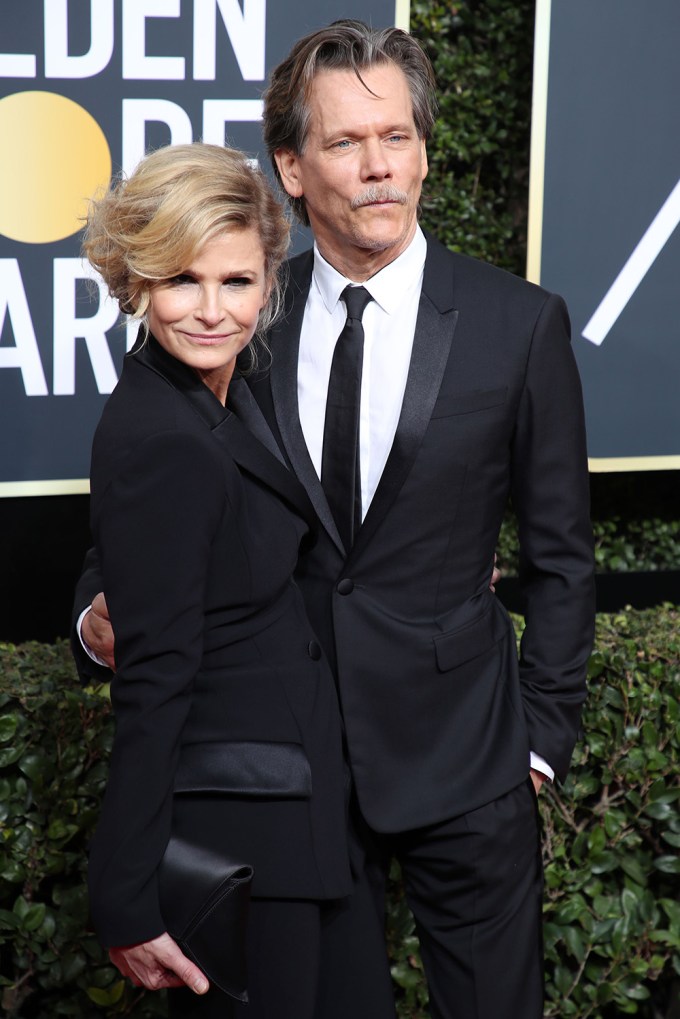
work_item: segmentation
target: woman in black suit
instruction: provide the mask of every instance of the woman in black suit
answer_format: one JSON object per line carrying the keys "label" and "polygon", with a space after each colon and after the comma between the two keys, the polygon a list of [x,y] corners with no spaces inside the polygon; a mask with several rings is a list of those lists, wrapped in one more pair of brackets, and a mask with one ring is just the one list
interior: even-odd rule
{"label": "woman in black suit", "polygon": [[[92,448],[91,523],[116,636],[117,671],[111,690],[117,727],[105,800],[91,851],[89,874],[92,918],[99,935],[121,972],[149,988],[170,987],[171,1015],[292,1019],[319,1017],[317,998],[324,934],[334,903],[350,892],[340,717],[333,680],[292,579],[301,542],[308,540],[315,517],[303,489],[287,469],[236,366],[236,359],[270,320],[277,296],[277,274],[288,244],[288,226],[262,175],[238,152],[200,144],[159,149],[91,209],[84,251],[125,311],[141,320],[140,340],[125,360],[121,379],[105,408]],[[213,988],[168,935],[159,903],[158,868],[171,831],[173,792],[178,767],[189,768],[196,753],[215,763],[221,794],[192,798],[190,824],[220,850],[255,867],[247,943],[250,1005],[244,1006]]]}

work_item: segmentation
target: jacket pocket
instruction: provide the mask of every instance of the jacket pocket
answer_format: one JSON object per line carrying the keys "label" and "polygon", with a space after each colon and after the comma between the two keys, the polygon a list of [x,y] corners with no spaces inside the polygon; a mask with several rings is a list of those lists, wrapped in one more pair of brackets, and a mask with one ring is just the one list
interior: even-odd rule
{"label": "jacket pocket", "polygon": [[257,741],[233,741],[186,744],[182,749],[175,779],[174,794],[207,793],[238,795],[250,797],[310,799],[312,792],[312,780],[310,764],[302,746],[298,744]]}
{"label": "jacket pocket", "polygon": [[433,418],[465,414],[491,408],[505,403],[507,394],[507,387],[490,390],[483,390],[440,392],[434,407],[432,415]]}
{"label": "jacket pocket", "polygon": [[476,620],[454,631],[448,632],[434,638],[437,666],[440,672],[449,671],[481,655],[508,634],[508,625],[503,615],[495,612],[492,606],[485,614]]}

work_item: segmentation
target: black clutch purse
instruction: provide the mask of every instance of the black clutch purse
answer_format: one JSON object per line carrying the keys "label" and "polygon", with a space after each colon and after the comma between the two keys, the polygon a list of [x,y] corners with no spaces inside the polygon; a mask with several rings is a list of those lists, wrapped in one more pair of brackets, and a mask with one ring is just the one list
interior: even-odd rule
{"label": "black clutch purse", "polygon": [[159,869],[159,888],[161,911],[169,932],[185,954],[201,969],[211,983],[227,994],[243,1002],[248,1001],[245,945],[247,916],[253,868],[226,858],[183,838],[171,836]]}
{"label": "black clutch purse", "polygon": [[226,856],[202,840],[193,807],[197,798],[212,797],[212,809],[219,811],[220,796],[244,796],[274,798],[311,794],[311,772],[302,748],[295,745],[229,741],[191,744],[183,746],[175,777],[172,834],[159,869],[159,890],[161,911],[168,930],[186,955],[199,966],[211,983],[239,1001],[248,1001],[245,954],[246,924],[253,868]]}

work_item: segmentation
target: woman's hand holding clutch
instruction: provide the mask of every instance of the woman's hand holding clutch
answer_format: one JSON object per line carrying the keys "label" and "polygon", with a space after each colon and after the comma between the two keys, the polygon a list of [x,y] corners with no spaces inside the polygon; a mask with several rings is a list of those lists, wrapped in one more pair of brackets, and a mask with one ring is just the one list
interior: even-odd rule
{"label": "woman's hand holding clutch", "polygon": [[176,943],[167,932],[156,938],[139,944],[110,948],[109,955],[114,965],[137,986],[143,986],[151,990],[186,986],[197,994],[205,994],[209,988],[209,983],[199,968],[184,955]]}

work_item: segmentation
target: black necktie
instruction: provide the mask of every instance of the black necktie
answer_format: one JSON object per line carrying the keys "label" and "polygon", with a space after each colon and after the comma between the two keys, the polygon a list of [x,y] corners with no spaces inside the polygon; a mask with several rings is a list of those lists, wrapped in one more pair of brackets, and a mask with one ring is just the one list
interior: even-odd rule
{"label": "black necktie", "polygon": [[347,286],[341,296],[347,306],[347,320],[336,344],[332,362],[328,391],[323,440],[321,481],[346,551],[351,549],[355,533],[361,522],[361,496],[359,450],[359,424],[364,332],[361,320],[365,307],[373,298],[363,287]]}

